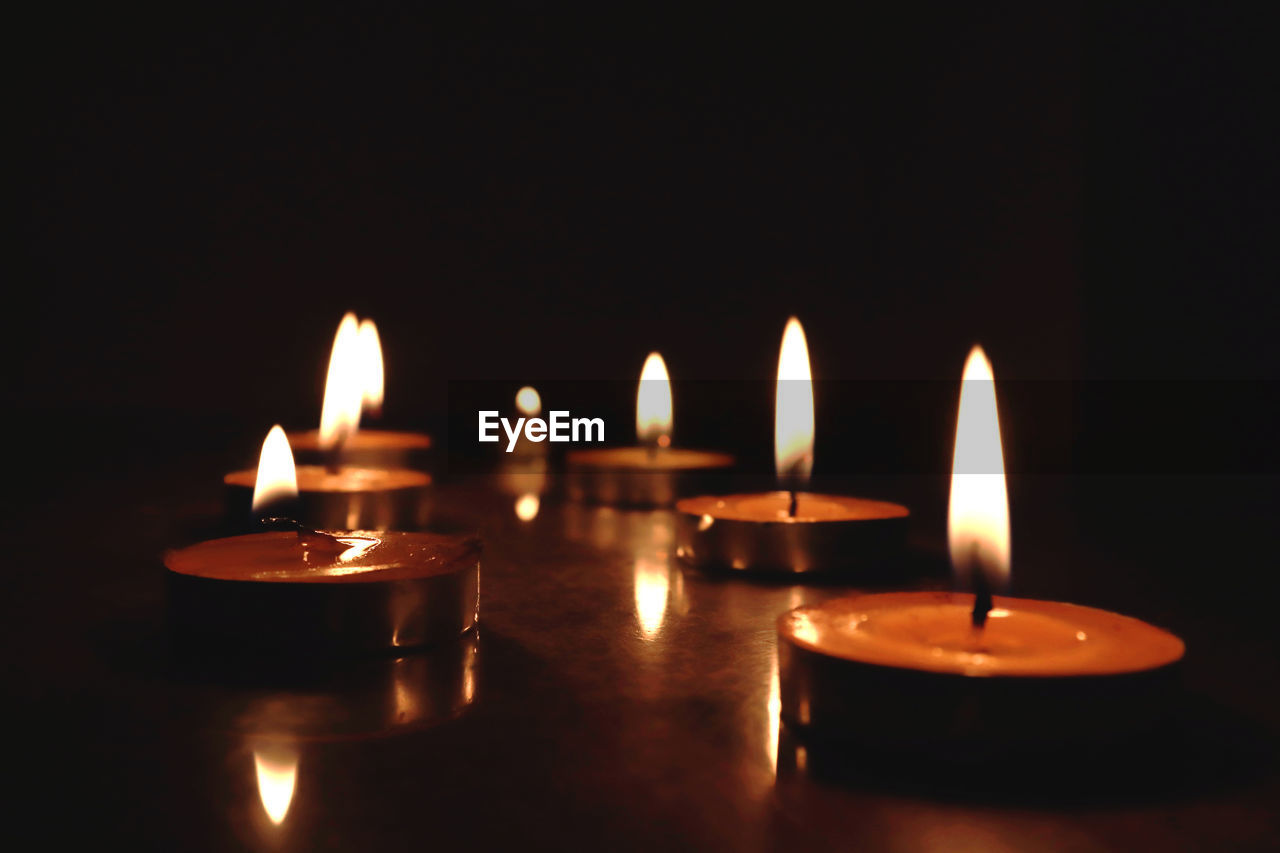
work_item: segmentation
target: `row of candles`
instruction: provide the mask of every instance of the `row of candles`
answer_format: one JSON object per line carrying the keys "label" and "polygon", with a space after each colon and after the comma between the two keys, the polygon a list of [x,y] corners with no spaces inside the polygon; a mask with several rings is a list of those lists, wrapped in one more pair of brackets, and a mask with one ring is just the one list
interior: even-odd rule
{"label": "row of candles", "polygon": [[[965,364],[960,393],[948,519],[948,544],[955,576],[964,591],[881,592],[843,597],[780,614],[777,624],[780,716],[800,732],[853,737],[872,729],[881,745],[934,742],[925,732],[989,750],[994,742],[1018,744],[1019,720],[1055,719],[1058,736],[1129,732],[1148,724],[1185,650],[1178,637],[1133,618],[1093,608],[1001,596],[1010,576],[1009,515],[993,369],[977,345]],[[361,412],[379,410],[384,392],[381,356],[376,327],[349,314],[341,322],[330,361],[319,430],[288,436],[275,426],[264,443],[258,468],[226,476],[231,518],[251,520],[251,532],[194,545],[165,555],[176,627],[185,637],[214,645],[249,642],[294,650],[347,652],[355,649],[420,647],[472,631],[479,618],[480,543],[477,538],[426,532],[430,475],[411,466],[431,444],[424,434],[359,429]],[[759,494],[688,495],[696,475],[728,469],[735,462],[728,454],[671,447],[672,403],[665,366],[655,353],[645,363],[637,396],[637,447],[576,450],[567,456],[569,495],[581,501],[674,507],[675,553],[689,567],[747,575],[793,573],[795,580],[836,575],[857,583],[904,546],[909,510],[894,503],[804,491],[813,467],[814,410],[807,344],[800,323],[793,317],[785,327],[779,360],[775,418],[775,460],[781,489]],[[537,488],[522,493],[516,513],[531,519],[537,513]],[[537,393],[526,387],[516,401],[525,413],[537,413]],[[294,466],[293,450],[312,464]]]}

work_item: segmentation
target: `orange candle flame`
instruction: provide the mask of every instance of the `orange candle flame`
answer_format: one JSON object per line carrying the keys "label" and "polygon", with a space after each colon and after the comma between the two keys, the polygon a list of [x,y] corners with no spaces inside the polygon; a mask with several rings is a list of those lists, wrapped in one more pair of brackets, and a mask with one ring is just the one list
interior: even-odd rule
{"label": "orange candle flame", "polygon": [[978,571],[993,590],[1007,587],[1010,574],[1010,528],[1005,471],[992,367],[981,347],[974,345],[964,367],[957,422],[948,518],[948,542],[952,566],[959,580],[972,584]]}

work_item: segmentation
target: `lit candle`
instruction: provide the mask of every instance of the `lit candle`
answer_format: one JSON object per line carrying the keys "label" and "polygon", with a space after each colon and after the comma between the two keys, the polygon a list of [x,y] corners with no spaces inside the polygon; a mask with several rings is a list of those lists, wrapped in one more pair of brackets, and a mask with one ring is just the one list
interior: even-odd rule
{"label": "lit candle", "polygon": [[636,419],[638,446],[578,450],[568,454],[566,484],[570,498],[581,502],[634,506],[667,506],[710,474],[725,471],[735,463],[733,457],[723,453],[679,448],[672,446],[673,408],[669,378],[663,358],[656,352],[649,354],[643,366],[637,392]]}
{"label": "lit candle", "polygon": [[294,468],[289,440],[277,425],[268,435],[258,469],[246,469],[225,474],[227,523],[232,530],[254,530],[258,520],[252,509],[261,471],[270,456],[274,465],[287,456],[289,469],[295,470],[296,498],[289,517],[315,528],[334,529],[417,530],[425,525],[429,516],[430,475],[421,471],[399,468],[380,468],[341,466],[335,470],[323,465],[302,465]]}
{"label": "lit candle", "polygon": [[358,321],[355,314],[348,312],[342,319],[335,337],[328,368],[319,429],[289,434],[289,440],[300,460],[308,463],[373,468],[425,468],[427,452],[431,446],[430,436],[417,432],[361,429],[360,424],[362,413],[381,415],[384,395],[384,365],[378,332],[372,320]]}
{"label": "lit candle", "polygon": [[1159,718],[1173,667],[1183,656],[1184,644],[1174,635],[1127,616],[1076,605],[992,595],[1006,586],[1010,571],[1009,517],[993,375],[985,355],[975,346],[965,367],[958,416],[950,502],[948,539],[955,575],[976,592],[901,592],[859,595],[790,611],[778,620],[783,718],[794,725],[844,737],[874,739],[886,746],[931,744],[963,753],[1051,738],[1061,742],[1143,730]]}
{"label": "lit candle", "polygon": [[804,492],[813,466],[814,416],[812,385],[807,345],[801,324],[793,317],[787,323],[781,346],[776,391],[775,428],[775,466],[782,490],[776,492],[690,497],[677,502],[677,554],[688,563],[704,568],[774,572],[805,572],[834,571],[862,573],[880,569],[904,545],[908,508],[897,504],[854,497]]}
{"label": "lit candle", "polygon": [[298,490],[305,469],[296,472],[282,431],[276,426],[266,440],[252,489],[254,513],[269,520],[268,526],[284,528],[207,541],[165,554],[174,617],[173,624],[180,637],[256,647],[306,647],[373,648],[413,646],[466,631],[475,624],[478,609],[479,543],[475,538],[361,529],[316,530],[279,517],[306,501],[307,494]]}

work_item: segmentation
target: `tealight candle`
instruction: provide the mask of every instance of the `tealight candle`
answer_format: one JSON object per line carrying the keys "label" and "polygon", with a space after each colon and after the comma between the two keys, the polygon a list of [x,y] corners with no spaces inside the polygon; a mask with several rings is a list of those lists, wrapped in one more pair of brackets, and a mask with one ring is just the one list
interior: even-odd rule
{"label": "tealight candle", "polygon": [[671,447],[673,418],[670,382],[663,358],[655,352],[649,354],[642,369],[637,395],[637,436],[641,446],[579,450],[568,454],[566,484],[569,497],[580,502],[635,506],[668,506],[711,474],[726,471],[736,462],[733,457],[724,453]]}
{"label": "tealight candle", "polygon": [[975,586],[977,593],[907,592],[860,595],[793,610],[778,619],[778,643],[782,717],[794,726],[844,738],[876,740],[881,746],[926,745],[964,753],[1034,743],[1047,738],[1062,743],[1130,733],[1151,727],[1162,711],[1175,664],[1184,656],[1184,644],[1178,637],[1133,618],[1088,607],[991,595],[1008,581],[1010,561],[1007,497],[992,372],[983,352],[975,347],[966,365],[959,409],[949,513],[949,545],[956,574]]}
{"label": "tealight candle", "polygon": [[277,426],[268,434],[258,468],[235,471],[225,475],[228,523],[233,530],[252,529],[257,522],[251,511],[255,486],[263,468],[293,467],[297,493],[296,504],[289,513],[295,520],[315,528],[330,529],[416,530],[424,526],[428,518],[430,474],[414,470],[344,466],[335,470],[315,465],[293,466],[291,448],[282,430]]}
{"label": "tealight candle", "polygon": [[789,489],[766,493],[692,497],[677,501],[677,555],[692,565],[705,568],[773,572],[847,571],[864,574],[879,569],[904,546],[909,509],[898,504],[853,497],[809,493],[801,490],[811,474],[813,459],[814,416],[812,386],[807,346],[801,324],[793,316],[786,326],[780,351],[775,412],[775,461],[779,478]]}
{"label": "tealight candle", "polygon": [[404,468],[425,469],[431,438],[420,432],[360,429],[361,412],[380,414],[384,396],[384,367],[378,332],[372,320],[357,321],[356,315],[348,312],[342,319],[335,337],[328,368],[319,429],[288,434],[291,445],[300,460],[306,463],[336,467],[340,464],[368,468]]}
{"label": "tealight candle", "polygon": [[[350,649],[412,646],[466,631],[475,625],[478,610],[479,542],[473,538],[375,530],[313,530],[291,522],[292,529],[274,530],[207,541],[168,553],[164,559],[172,597],[175,628],[181,636],[260,648],[326,646]],[[277,516],[299,496],[283,432],[276,427],[266,441],[251,505],[256,513]]]}

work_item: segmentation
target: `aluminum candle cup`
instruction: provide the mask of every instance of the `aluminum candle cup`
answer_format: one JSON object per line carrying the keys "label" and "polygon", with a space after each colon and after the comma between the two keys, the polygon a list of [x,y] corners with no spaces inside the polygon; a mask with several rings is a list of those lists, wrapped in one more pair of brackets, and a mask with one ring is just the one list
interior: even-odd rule
{"label": "aluminum candle cup", "polygon": [[[428,435],[416,432],[360,429],[346,440],[338,457],[341,465],[362,468],[398,468],[428,471],[432,442]],[[318,429],[304,432],[289,433],[288,438],[296,459],[303,464],[325,465],[330,459],[321,444]]]}
{"label": "aluminum candle cup", "polygon": [[[333,473],[321,466],[297,466],[296,471],[298,493],[289,513],[290,517],[310,528],[337,530],[415,530],[424,527],[429,515],[429,474],[405,469],[389,469],[344,467]],[[249,531],[258,529],[256,516],[251,510],[257,469],[246,469],[225,475],[227,521],[232,531]]]}
{"label": "aluminum candle cup", "polygon": [[786,724],[804,735],[857,743],[882,752],[921,750],[952,758],[977,758],[1031,748],[1125,739],[1151,729],[1172,709],[1175,674],[1186,648],[1178,637],[1133,618],[1077,605],[996,596],[984,629],[972,625],[974,595],[948,592],[908,592],[858,595],[782,614],[777,623],[781,713]]}
{"label": "aluminum candle cup", "polygon": [[797,493],[795,516],[790,515],[790,492],[693,497],[676,502],[676,555],[688,564],[702,569],[778,573],[838,573],[861,578],[873,577],[893,566],[905,547],[909,509],[897,504],[852,497]]}
{"label": "aluminum candle cup", "polygon": [[622,447],[574,451],[567,456],[566,488],[570,499],[586,503],[644,507],[672,505],[680,495],[708,486],[717,473],[724,474],[734,465],[734,457],[723,453],[675,448]]}
{"label": "aluminum candle cup", "polygon": [[170,592],[172,625],[177,638],[193,644],[238,647],[253,651],[326,649],[344,651],[413,647],[461,634],[477,624],[479,600],[480,542],[474,538],[431,534],[359,530],[335,532],[275,531],[211,540],[167,553],[164,560]]}

